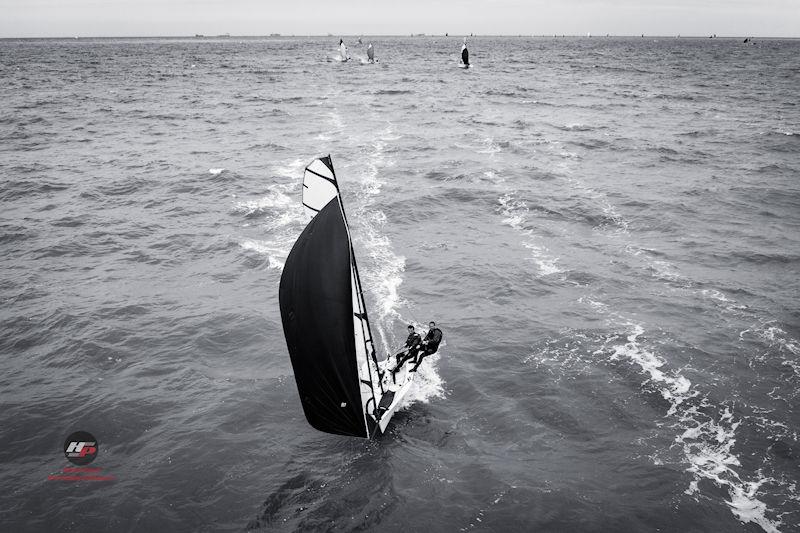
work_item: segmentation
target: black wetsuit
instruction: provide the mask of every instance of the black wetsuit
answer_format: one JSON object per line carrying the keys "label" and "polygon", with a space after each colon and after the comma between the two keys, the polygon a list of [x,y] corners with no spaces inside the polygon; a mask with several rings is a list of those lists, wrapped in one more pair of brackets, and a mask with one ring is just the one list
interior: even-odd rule
{"label": "black wetsuit", "polygon": [[436,327],[430,329],[423,342],[425,354],[429,355],[436,352],[440,343],[442,339],[442,333],[440,329]]}
{"label": "black wetsuit", "polygon": [[424,358],[425,357],[434,353],[437,351],[442,339],[442,333],[440,329],[436,327],[432,327],[428,332],[422,343],[422,346],[418,353],[418,357],[416,358],[415,365],[412,371],[415,371],[419,366]]}
{"label": "black wetsuit", "polygon": [[408,335],[405,345],[405,349],[397,354],[396,353],[397,363],[395,367],[395,371],[407,360],[416,357],[417,352],[420,350],[421,338],[419,334],[415,332],[413,332]]}

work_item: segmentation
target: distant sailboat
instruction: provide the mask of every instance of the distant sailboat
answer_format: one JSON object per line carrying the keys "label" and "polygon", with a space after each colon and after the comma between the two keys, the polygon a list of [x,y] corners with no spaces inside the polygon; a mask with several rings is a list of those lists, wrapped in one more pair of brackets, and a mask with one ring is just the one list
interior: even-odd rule
{"label": "distant sailboat", "polygon": [[411,386],[415,373],[409,370],[414,362],[406,361],[396,371],[377,359],[350,233],[332,163],[330,156],[314,160],[305,170],[302,202],[306,211],[312,218],[295,243],[285,263],[280,282],[279,299],[284,332],[304,413],[310,425],[321,431],[335,434],[369,438],[385,431],[400,402]]}
{"label": "distant sailboat", "polygon": [[347,50],[346,46],[343,41],[343,40],[340,39],[339,51],[340,55],[340,61],[344,62],[348,60],[349,58],[347,54]]}
{"label": "distant sailboat", "polygon": [[461,51],[461,63],[464,68],[469,68],[470,64],[469,59],[469,53],[468,51],[466,38],[465,37],[464,42]]}
{"label": "distant sailboat", "polygon": [[368,61],[370,62],[374,62],[374,49],[372,43],[369,43],[367,47],[367,53]]}

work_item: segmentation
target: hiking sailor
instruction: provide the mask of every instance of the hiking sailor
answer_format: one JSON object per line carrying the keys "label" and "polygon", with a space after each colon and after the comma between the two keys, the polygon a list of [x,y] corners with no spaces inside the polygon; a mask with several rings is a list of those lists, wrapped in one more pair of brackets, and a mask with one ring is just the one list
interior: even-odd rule
{"label": "hiking sailor", "polygon": [[404,362],[411,359],[415,359],[421,347],[422,340],[420,335],[415,330],[414,325],[408,325],[408,331],[409,333],[403,349],[402,351],[396,354],[397,362],[394,368],[393,373],[397,371],[402,366]]}
{"label": "hiking sailor", "polygon": [[416,371],[424,358],[436,352],[442,339],[442,331],[435,326],[435,322],[432,320],[429,324],[429,330],[418,351],[414,366],[411,371]]}

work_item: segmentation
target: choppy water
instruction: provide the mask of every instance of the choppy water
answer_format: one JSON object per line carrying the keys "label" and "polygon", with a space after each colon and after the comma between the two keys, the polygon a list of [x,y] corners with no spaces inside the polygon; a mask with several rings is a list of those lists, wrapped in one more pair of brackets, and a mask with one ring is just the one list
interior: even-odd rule
{"label": "choppy water", "polygon": [[[374,38],[378,65],[332,62],[338,39],[296,39],[0,41],[0,247],[2,251],[0,369],[3,492],[0,519],[3,530],[150,530],[704,531],[795,531],[799,529],[800,241],[800,41],[762,41],[751,47],[738,40],[477,38],[470,41],[473,70],[456,69],[460,38]],[[280,324],[277,292],[282,263],[304,223],[299,201],[301,168],[315,157],[330,153],[340,178],[375,332],[387,351],[402,343],[406,322],[440,322],[447,342],[385,437],[372,442],[319,434],[304,421]],[[101,443],[97,466],[118,479],[112,482],[47,481],[64,467],[63,440],[74,430],[90,430]]]}

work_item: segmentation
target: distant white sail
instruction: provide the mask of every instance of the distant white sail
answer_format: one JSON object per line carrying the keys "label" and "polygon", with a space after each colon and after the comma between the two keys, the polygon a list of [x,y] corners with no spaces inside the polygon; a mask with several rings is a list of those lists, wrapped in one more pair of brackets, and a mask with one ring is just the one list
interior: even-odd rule
{"label": "distant white sail", "polygon": [[340,52],[341,60],[344,61],[347,59],[347,49],[344,43],[341,43],[339,49],[340,47]]}

